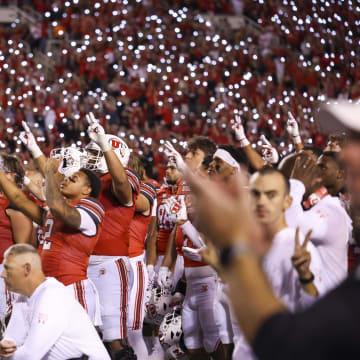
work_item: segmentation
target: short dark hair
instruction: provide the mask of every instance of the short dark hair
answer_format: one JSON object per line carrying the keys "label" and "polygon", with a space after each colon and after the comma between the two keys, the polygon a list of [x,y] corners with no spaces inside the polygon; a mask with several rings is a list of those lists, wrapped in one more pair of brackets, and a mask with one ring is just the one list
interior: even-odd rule
{"label": "short dark hair", "polygon": [[320,157],[322,154],[323,153],[321,148],[315,146],[309,145],[305,145],[302,150],[303,151],[307,151],[305,150],[312,151],[315,156]]}
{"label": "short dark hair", "polygon": [[215,153],[216,149],[216,145],[214,141],[209,138],[205,136],[195,136],[189,140],[187,144],[188,148],[188,151],[196,151],[194,150],[198,149],[202,150],[205,154],[205,157],[210,155],[211,156]]}
{"label": "short dark hair", "polygon": [[210,155],[209,155],[205,157],[201,164],[204,168],[205,166],[205,169],[208,169],[210,165],[210,164],[213,160],[213,157]]}
{"label": "short dark hair", "polygon": [[344,170],[344,168],[343,164],[340,159],[339,154],[338,152],[330,151],[325,151],[327,152],[323,152],[322,156],[327,157],[328,157],[334,160],[334,161],[340,169]]}
{"label": "short dark hair", "polygon": [[283,178],[285,186],[285,193],[288,194],[290,193],[290,183],[289,179],[284,173],[277,169],[273,167],[267,165],[257,171],[258,174],[262,176],[274,174],[278,174]]}
{"label": "short dark hair", "polygon": [[94,198],[96,198],[99,196],[101,189],[102,186],[101,181],[98,175],[94,174],[96,173],[86,168],[80,168],[82,169],[78,170],[86,175],[89,182],[90,188],[91,186],[91,191],[90,196]]}
{"label": "short dark hair", "polygon": [[153,165],[154,167],[153,161],[151,161],[147,158],[143,156],[142,158],[141,156],[141,161],[144,168],[145,173],[147,177],[148,178],[152,178],[154,177],[153,172]]}
{"label": "short dark hair", "polygon": [[1,153],[1,155],[3,162],[4,167],[6,171],[10,172],[15,174],[15,183],[19,186],[21,186],[23,182],[23,179],[25,175],[25,171],[22,165],[20,160],[16,156],[5,154],[7,153]]}

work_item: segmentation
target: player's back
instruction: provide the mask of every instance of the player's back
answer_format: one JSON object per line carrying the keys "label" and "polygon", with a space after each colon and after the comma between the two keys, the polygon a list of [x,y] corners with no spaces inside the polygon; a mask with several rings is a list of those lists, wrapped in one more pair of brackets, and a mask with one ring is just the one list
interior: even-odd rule
{"label": "player's back", "polygon": [[135,203],[140,190],[140,181],[138,175],[130,168],[125,168],[133,193],[133,203],[129,206],[122,205],[117,199],[113,193],[112,188],[112,179],[110,173],[106,174],[101,177],[102,189],[98,199],[102,204],[105,210],[104,227],[98,242],[93,252],[93,255],[120,256],[128,256],[129,236],[129,227],[135,212]]}

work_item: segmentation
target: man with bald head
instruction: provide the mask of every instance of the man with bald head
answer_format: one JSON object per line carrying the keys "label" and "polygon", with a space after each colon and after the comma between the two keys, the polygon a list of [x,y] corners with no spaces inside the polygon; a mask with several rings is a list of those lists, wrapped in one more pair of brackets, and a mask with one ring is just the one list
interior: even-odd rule
{"label": "man with bald head", "polygon": [[41,359],[45,357],[49,359],[76,359],[111,360],[86,312],[78,302],[70,295],[65,286],[54,278],[46,278],[42,270],[40,257],[36,249],[27,244],[18,244],[11,246],[4,254],[4,269],[1,275],[10,290],[22,295],[14,306],[12,315],[0,345],[0,356],[4,358],[10,357],[15,360]]}

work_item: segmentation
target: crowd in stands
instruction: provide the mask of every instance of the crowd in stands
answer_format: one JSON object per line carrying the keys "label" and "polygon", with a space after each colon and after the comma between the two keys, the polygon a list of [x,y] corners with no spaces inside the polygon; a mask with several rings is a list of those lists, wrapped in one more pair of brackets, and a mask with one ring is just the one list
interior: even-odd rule
{"label": "crowd in stands", "polygon": [[[41,15],[42,21],[32,26],[20,20],[0,27],[0,124],[1,148],[22,154],[24,161],[31,159],[18,139],[21,121],[25,120],[32,126],[45,153],[52,148],[74,143],[80,146],[87,142],[85,113],[92,111],[105,127],[106,131],[124,137],[131,147],[154,162],[155,173],[164,174],[159,164],[163,163],[163,139],[171,139],[180,150],[191,135],[207,135],[219,144],[235,142],[231,128],[236,112],[241,116],[252,144],[261,146],[260,135],[265,134],[283,155],[293,148],[284,130],[289,110],[301,124],[301,134],[305,142],[323,146],[325,140],[313,120],[313,111],[319,102],[331,98],[355,99],[360,96],[359,73],[359,36],[360,8],[353,1],[315,0],[309,2],[248,0],[240,1],[164,1],[158,0],[136,1],[107,1],[70,0],[66,1],[19,1],[18,6],[25,10],[30,7]],[[240,16],[239,11],[254,21],[253,26],[242,26],[233,29],[228,20],[214,21],[217,15]],[[48,67],[35,60],[35,51],[43,52],[49,59]],[[50,43],[57,44],[57,51],[51,52]]]}

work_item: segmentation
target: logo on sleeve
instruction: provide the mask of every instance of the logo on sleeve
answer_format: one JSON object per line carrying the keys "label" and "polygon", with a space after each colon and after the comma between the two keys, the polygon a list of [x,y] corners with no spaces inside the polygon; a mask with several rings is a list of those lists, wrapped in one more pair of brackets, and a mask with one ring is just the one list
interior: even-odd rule
{"label": "logo on sleeve", "polygon": [[46,323],[48,319],[48,315],[47,314],[39,313],[38,316],[38,323],[40,324],[44,324]]}

